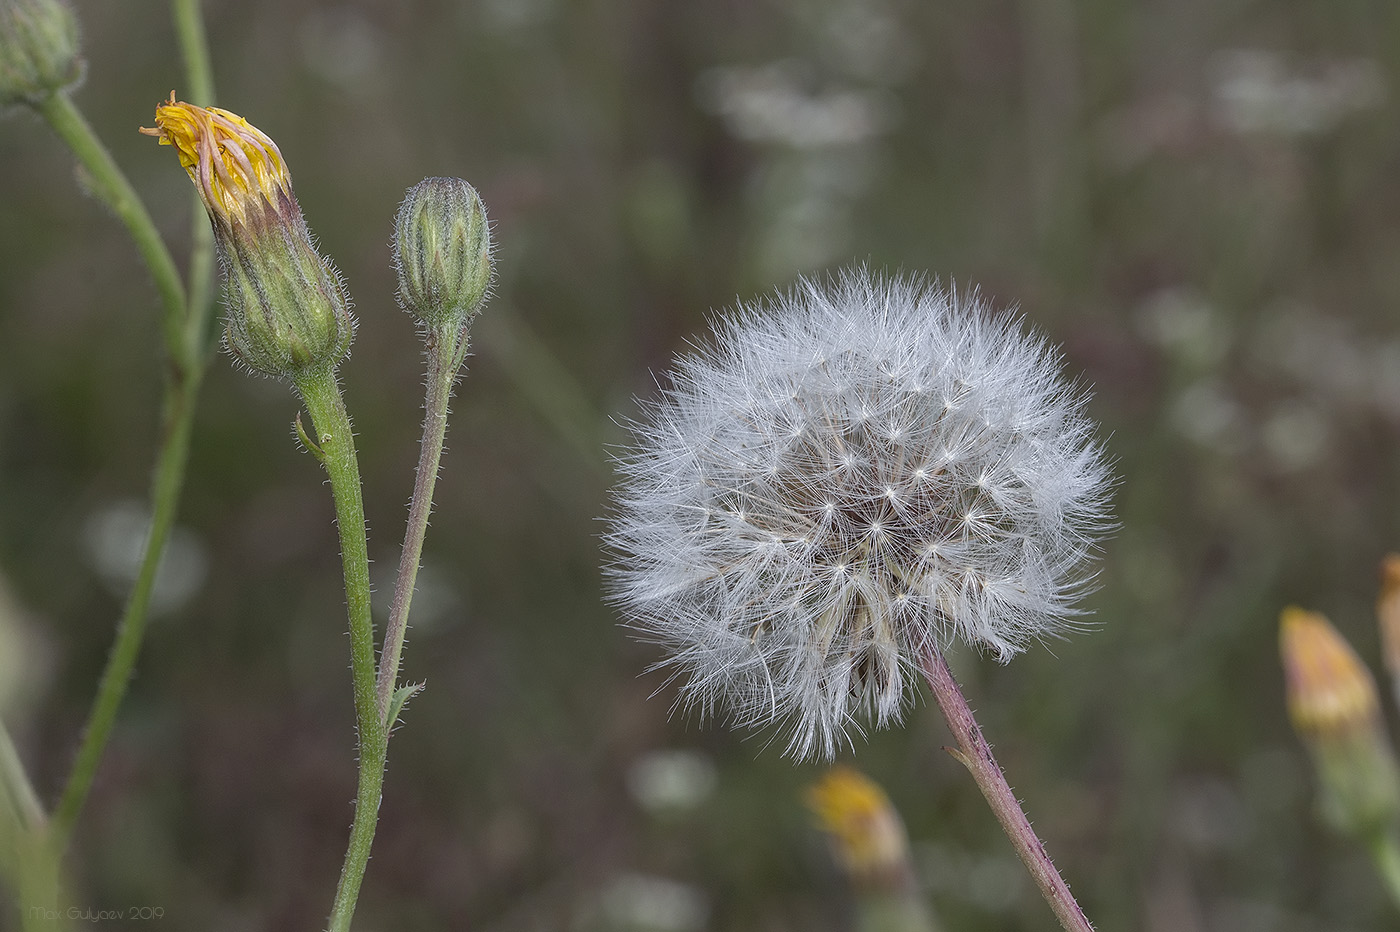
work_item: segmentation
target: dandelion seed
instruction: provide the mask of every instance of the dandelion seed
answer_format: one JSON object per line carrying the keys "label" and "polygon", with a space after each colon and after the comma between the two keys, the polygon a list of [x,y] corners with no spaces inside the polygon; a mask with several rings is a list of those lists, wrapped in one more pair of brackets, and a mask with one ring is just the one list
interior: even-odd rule
{"label": "dandelion seed", "polygon": [[[793,756],[831,756],[850,731],[897,722],[912,691],[921,652],[961,639],[1005,661],[1034,641],[1064,633],[1091,576],[1086,567],[1108,525],[1109,473],[1083,408],[1086,394],[1062,378],[1058,353],[1041,337],[1025,334],[1015,316],[991,314],[979,300],[916,281],[849,273],[830,285],[811,281],[763,306],[745,307],[716,326],[709,346],[677,360],[669,387],[633,426],[634,446],[622,457],[611,532],[613,597],[638,631],[670,651],[666,664],[681,675],[683,701],[703,711],[725,708],[739,725],[785,724]],[[767,534],[804,541],[802,548],[769,548]],[[743,526],[713,518],[715,504],[742,515]]]}

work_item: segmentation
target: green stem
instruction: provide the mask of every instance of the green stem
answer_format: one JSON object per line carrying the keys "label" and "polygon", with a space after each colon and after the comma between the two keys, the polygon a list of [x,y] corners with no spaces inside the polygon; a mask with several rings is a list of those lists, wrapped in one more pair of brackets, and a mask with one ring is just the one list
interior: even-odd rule
{"label": "green stem", "polygon": [[[201,363],[207,354],[207,328],[214,296],[214,244],[213,231],[201,199],[195,196],[192,201],[192,247],[187,278],[190,313],[184,336],[186,358]],[[189,85],[188,100],[198,106],[208,107],[214,104],[214,90],[210,54],[199,0],[172,0],[172,11]]]}
{"label": "green stem", "polygon": [[[155,280],[164,306],[163,329],[172,368],[165,392],[162,437],[153,474],[151,527],[136,579],[118,624],[116,636],[99,684],[80,747],[51,824],[51,850],[60,856],[65,849],[93,782],[131,676],[144,635],[151,596],[182,493],[198,396],[207,364],[205,336],[213,304],[213,235],[197,196],[189,291],[182,286],[174,263],[146,209],[115,162],[68,97],[56,93],[38,107],[58,135],[70,146],[93,180],[94,189],[125,224]],[[190,79],[199,100],[212,97],[212,79],[198,0],[174,0],[174,12]]]}
{"label": "green stem", "polygon": [[1066,932],[1094,932],[1091,925],[1051,861],[1010,787],[946,662],[937,647],[929,644],[920,659],[923,672],[959,746],[952,754],[969,771],[1043,896]]}
{"label": "green stem", "polygon": [[1400,843],[1393,832],[1379,832],[1372,838],[1369,846],[1377,870],[1394,905],[1400,908]]}
{"label": "green stem", "polygon": [[174,262],[145,207],[122,172],[72,101],[63,92],[50,95],[36,108],[69,147],[90,176],[93,190],[114,212],[127,228],[155,281],[164,309],[162,328],[168,351],[179,366],[185,363],[182,328],[187,309],[186,292]]}
{"label": "green stem", "polygon": [[199,0],[172,0],[172,14],[189,84],[187,100],[198,106],[208,107],[213,104],[214,92],[210,53]]}
{"label": "green stem", "polygon": [[359,475],[352,429],[334,373],[327,371],[300,379],[296,384],[315,426],[316,452],[327,470],[331,486],[342,553],[344,579],[349,619],[354,693],[360,744],[358,788],[350,837],[329,923],[329,932],[348,932],[367,865],[375,832],[387,753],[387,731],[382,722],[376,697],[374,632],[371,612],[366,533]]}
{"label": "green stem", "polygon": [[151,527],[139,571],[118,626],[116,637],[99,685],[82,742],[51,824],[57,852],[64,850],[88,794],[138,655],[147,621],[150,598],[164,550],[176,516],[186,468],[198,392],[202,374],[202,368],[181,379],[177,374],[168,390],[162,440],[153,479]]}
{"label": "green stem", "polygon": [[378,697],[381,719],[387,729],[394,723],[387,720],[391,698],[395,689],[410,608],[420,564],[423,544],[432,508],[432,501],[443,448],[451,395],[469,339],[467,330],[455,323],[427,331],[426,343],[428,365],[426,379],[425,416],[415,483],[378,673]]}
{"label": "green stem", "polygon": [[8,730],[0,722],[0,790],[9,800],[19,822],[19,828],[26,832],[38,834],[44,827],[46,822],[45,813],[23,767]]}

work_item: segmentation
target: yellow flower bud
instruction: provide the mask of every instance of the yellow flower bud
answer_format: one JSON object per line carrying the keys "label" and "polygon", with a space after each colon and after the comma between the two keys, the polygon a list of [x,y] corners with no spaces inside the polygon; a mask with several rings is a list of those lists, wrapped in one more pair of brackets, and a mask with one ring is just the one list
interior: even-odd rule
{"label": "yellow flower bud", "polygon": [[1280,648],[1285,672],[1289,712],[1295,727],[1300,733],[1328,735],[1374,727],[1379,721],[1379,705],[1374,679],[1350,646],[1323,615],[1292,606],[1283,610],[1280,619]]}
{"label": "yellow flower bud", "polygon": [[1312,757],[1318,774],[1320,807],[1325,818],[1340,831],[1367,839],[1393,825],[1400,814],[1400,770],[1384,731],[1374,679],[1352,649],[1323,615],[1291,606],[1282,612],[1280,620],[1280,646],[1285,676],[1290,718]]}
{"label": "yellow flower bud", "polygon": [[176,101],[173,91],[169,101],[156,107],[156,128],[139,130],[175,147],[210,216],[225,277],[228,311],[224,340],[229,350],[252,369],[274,376],[296,378],[334,367],[346,353],[354,330],[347,294],[333,265],[316,251],[294,194],[286,165],[274,141],[238,115],[218,108],[204,108]]}

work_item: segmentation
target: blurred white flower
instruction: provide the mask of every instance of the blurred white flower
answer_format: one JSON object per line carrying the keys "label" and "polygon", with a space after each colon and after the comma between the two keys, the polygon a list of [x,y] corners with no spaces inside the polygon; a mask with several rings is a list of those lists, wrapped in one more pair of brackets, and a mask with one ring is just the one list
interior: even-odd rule
{"label": "blurred white flower", "polygon": [[601,893],[601,905],[607,928],[640,932],[699,932],[706,927],[709,910],[706,898],[699,888],[662,877],[633,873],[619,876],[606,886]]}
{"label": "blurred white flower", "polygon": [[[144,504],[129,500],[121,500],[102,507],[87,518],[84,529],[84,538],[90,561],[113,596],[124,599],[139,574],[147,540],[151,529],[151,514]],[[151,593],[151,613],[161,614],[177,610],[189,601],[203,585],[207,575],[208,563],[206,548],[198,535],[189,529],[177,526],[170,531]]]}
{"label": "blurred white flower", "polygon": [[883,726],[899,719],[921,654],[956,637],[1007,660],[1033,640],[1062,633],[1087,580],[1085,566],[1107,524],[1109,474],[1083,408],[1085,393],[1062,379],[1058,353],[1009,315],[992,316],[979,299],[912,280],[887,281],[853,272],[828,285],[810,281],[767,306],[747,307],[716,325],[711,345],[676,362],[671,386],[633,427],[635,445],[623,458],[612,531],[614,597],[639,631],[670,649],[667,665],[685,678],[682,699],[705,713],[724,706],[741,725],[782,721],[792,727],[788,750],[796,756],[830,755],[863,715]]}
{"label": "blurred white flower", "polygon": [[661,814],[692,810],[711,795],[717,782],[716,768],[710,758],[696,751],[684,750],[659,750],[647,753],[632,764],[627,773],[627,785],[634,799],[649,812]]}
{"label": "blurred white flower", "polygon": [[1374,60],[1357,59],[1327,63],[1308,74],[1291,72],[1282,56],[1270,51],[1258,49],[1236,49],[1221,54],[1216,62],[1215,111],[1221,125],[1239,134],[1270,133],[1287,136],[1314,135],[1330,132],[1349,115],[1379,106],[1386,97],[1385,74]]}

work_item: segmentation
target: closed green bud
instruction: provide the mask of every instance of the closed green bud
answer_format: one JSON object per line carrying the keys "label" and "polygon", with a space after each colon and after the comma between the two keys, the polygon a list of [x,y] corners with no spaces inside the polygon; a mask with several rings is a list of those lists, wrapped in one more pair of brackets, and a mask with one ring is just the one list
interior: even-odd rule
{"label": "closed green bud", "polygon": [[399,281],[399,301],[403,307],[433,328],[455,322],[465,324],[479,311],[488,293],[492,274],[490,229],[484,205],[475,188],[459,178],[426,178],[410,189],[398,211],[393,250]]}
{"label": "closed green bud", "polygon": [[81,79],[83,66],[78,54],[78,33],[76,19],[71,9],[61,0],[0,0],[0,107],[20,103],[37,104],[53,94],[71,87]]}

